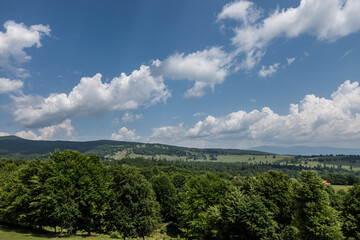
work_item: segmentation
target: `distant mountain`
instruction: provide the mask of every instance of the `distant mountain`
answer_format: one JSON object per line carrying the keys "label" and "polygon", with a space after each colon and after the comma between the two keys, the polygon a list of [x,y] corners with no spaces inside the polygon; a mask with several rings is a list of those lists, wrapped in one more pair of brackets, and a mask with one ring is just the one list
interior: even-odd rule
{"label": "distant mountain", "polygon": [[278,154],[300,155],[329,155],[331,154],[336,155],[340,154],[349,155],[360,155],[360,149],[352,148],[345,148],[329,147],[325,147],[319,146],[317,147],[303,146],[283,147],[273,146],[261,146],[252,148],[248,149],[250,150],[255,150],[259,151],[272,152]]}
{"label": "distant mountain", "polygon": [[96,147],[106,145],[116,146],[123,145],[134,145],[138,143],[133,143],[121,141],[103,140],[82,142],[70,141],[44,141],[30,140],[24,139],[14,136],[6,136],[4,137],[0,137],[0,153],[4,154],[7,153],[32,154],[46,154],[50,152],[54,152],[55,149],[63,150],[68,149],[76,150],[80,152],[86,152]]}
{"label": "distant mountain", "polygon": [[132,157],[141,156],[153,156],[160,155],[166,158],[173,156],[181,157],[191,159],[202,159],[206,158],[205,154],[213,160],[216,159],[216,155],[234,155],[238,156],[243,155],[269,155],[269,153],[251,150],[227,149],[214,148],[208,149],[203,149],[180,147],[161,144],[149,144],[134,142],[104,140],[80,142],[74,141],[42,141],[24,139],[14,136],[7,136],[3,137],[0,137],[0,158],[20,158],[29,159],[46,157],[49,153],[53,152],[57,149],[62,150],[69,149],[74,150],[91,155],[97,155],[104,158],[120,155],[120,158],[128,156]]}

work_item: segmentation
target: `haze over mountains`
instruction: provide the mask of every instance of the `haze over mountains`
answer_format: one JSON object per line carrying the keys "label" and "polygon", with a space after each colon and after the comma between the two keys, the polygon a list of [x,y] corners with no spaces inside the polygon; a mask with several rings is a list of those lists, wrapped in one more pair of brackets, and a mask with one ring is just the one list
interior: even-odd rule
{"label": "haze over mountains", "polygon": [[343,148],[335,147],[313,146],[295,146],[289,147],[269,146],[261,146],[257,147],[250,148],[248,149],[254,150],[274,153],[279,154],[302,155],[331,155],[329,154],[336,155],[340,154],[349,155],[359,155],[360,153],[360,149],[354,148]]}
{"label": "haze over mountains", "polygon": [[[64,150],[65,149],[73,149],[84,153],[88,152],[92,153],[97,148],[104,146],[114,147],[121,146],[135,147],[140,144],[144,144],[145,143],[108,140],[86,141],[81,142],[75,141],[55,141],[33,140],[29,140],[14,136],[5,136],[0,138],[0,154],[14,153],[27,154],[47,154],[54,151],[56,149]],[[260,146],[258,147],[251,148],[244,150],[233,149],[235,150],[217,148],[211,149],[203,149],[201,150],[222,151],[227,151],[238,152],[238,154],[251,150],[256,152],[252,153],[255,154],[258,152],[262,152],[278,154],[301,155],[328,155],[332,154],[335,155],[339,154],[350,155],[360,155],[360,149],[352,148],[343,148],[316,146],[312,147],[306,146],[280,147],[276,146]],[[167,145],[166,147],[187,150],[193,150],[195,149]],[[147,144],[150,145],[157,145],[155,144]]]}

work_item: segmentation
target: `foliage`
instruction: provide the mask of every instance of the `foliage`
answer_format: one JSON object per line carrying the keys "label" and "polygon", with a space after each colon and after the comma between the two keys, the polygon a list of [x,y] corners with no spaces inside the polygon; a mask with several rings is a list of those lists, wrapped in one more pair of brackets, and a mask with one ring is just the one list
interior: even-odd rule
{"label": "foliage", "polygon": [[217,233],[215,239],[237,239],[241,240],[252,239],[278,239],[276,232],[278,225],[272,217],[272,213],[267,209],[259,195],[255,194],[245,194],[235,187],[233,190],[227,193],[218,208],[220,214],[216,232]]}
{"label": "foliage", "polygon": [[257,194],[261,196],[265,205],[274,215],[274,219],[281,225],[285,225],[291,222],[293,210],[292,198],[291,189],[291,183],[290,178],[286,175],[280,172],[271,170],[267,172],[256,177],[256,181],[253,191]]}
{"label": "foliage", "polygon": [[178,200],[177,193],[176,189],[174,185],[167,174],[163,173],[160,173],[160,174],[153,177],[152,181],[152,185],[154,190],[156,194],[156,198],[160,205],[161,213],[165,221],[175,220],[176,219],[177,211]]}
{"label": "foliage", "polygon": [[[283,172],[291,177],[298,177],[299,173],[303,168],[298,166],[291,165],[287,166],[285,165],[261,164],[236,163],[232,163],[209,161],[194,162],[180,161],[156,160],[142,158],[138,157],[139,158],[125,158],[121,160],[117,161],[104,161],[104,164],[109,166],[118,165],[124,164],[134,166],[144,169],[150,168],[157,167],[162,171],[166,172],[170,172],[179,171],[183,173],[185,172],[190,175],[194,175],[203,174],[207,172],[212,172],[218,174],[226,173],[235,176],[242,176],[257,175],[261,173],[264,173],[270,170],[275,170]],[[149,179],[153,176],[149,176],[148,179]]]}
{"label": "foliage", "polygon": [[108,204],[108,211],[106,215],[107,227],[108,231],[118,231],[126,237],[130,236],[135,237],[139,236],[142,237],[149,235],[158,225],[160,220],[159,205],[156,201],[155,194],[150,184],[140,173],[136,168],[129,166],[123,165],[110,168],[110,173],[112,177],[111,188],[112,189]]}
{"label": "foliage", "polygon": [[54,164],[55,168],[56,174],[53,178],[49,179],[49,193],[55,207],[54,211],[52,215],[56,220],[58,225],[86,231],[96,230],[100,224],[101,219],[105,212],[105,204],[103,199],[106,199],[109,193],[109,177],[107,169],[100,161],[98,157],[94,156],[89,156],[83,155],[78,152],[69,150],[65,150],[64,152],[56,151],[51,155],[49,160]]}
{"label": "foliage", "polygon": [[225,180],[220,178],[216,175],[212,173],[207,173],[203,175],[191,178],[186,184],[185,191],[181,197],[182,199],[180,203],[180,225],[187,238],[194,239],[205,239],[209,236],[209,232],[207,230],[208,226],[204,224],[204,220],[203,215],[209,208],[214,206],[220,203],[221,198],[225,195],[231,185]]}
{"label": "foliage", "polygon": [[359,177],[358,177],[351,173],[344,174],[336,173],[328,173],[323,175],[322,174],[322,178],[334,185],[353,185],[359,183]]}
{"label": "foliage", "polygon": [[294,225],[299,231],[299,235],[300,239],[344,239],[341,230],[341,223],[338,219],[338,212],[330,206],[330,202],[328,194],[325,188],[325,184],[322,183],[322,179],[313,172],[309,171],[302,171],[300,177],[299,182],[294,184],[294,190],[295,208],[296,208],[294,220]]}
{"label": "foliage", "polygon": [[[324,178],[338,181],[356,182],[359,178],[352,174],[340,174],[340,171],[320,172],[322,179],[315,171],[302,171],[299,176],[298,171],[304,167],[269,164],[225,163],[213,161],[188,162],[182,161],[151,160],[140,158],[101,162],[98,156],[88,156],[71,150],[53,152],[47,159],[26,161],[6,159],[0,160],[0,221],[9,223],[25,225],[40,229],[58,226],[72,232],[81,231],[101,233],[105,232],[114,237],[126,238],[137,237],[146,238],[158,227],[161,220],[166,221],[162,228],[156,231],[160,234],[168,233],[171,225],[174,238],[179,234],[187,239],[319,239],[343,239],[343,234],[350,239],[358,239],[360,222],[360,186],[356,185],[347,192],[343,191],[336,191],[322,182]],[[209,149],[215,155],[220,152]]]}
{"label": "foliage", "polygon": [[[83,155],[76,151],[66,150],[62,152],[56,151],[46,160],[35,160],[16,166],[10,161],[2,161],[2,169],[8,169],[8,173],[2,182],[0,194],[0,221],[15,223],[25,223],[34,227],[53,226],[61,226],[61,229],[66,228],[74,233],[78,230],[95,231],[100,232],[105,229],[107,220],[126,234],[134,236],[144,236],[150,233],[159,221],[159,209],[158,204],[155,200],[155,195],[149,182],[134,167],[115,167],[111,169],[111,176],[108,170],[100,161],[98,157]],[[123,220],[131,218],[132,222]]]}
{"label": "foliage", "polygon": [[359,239],[360,237],[360,184],[356,184],[353,188],[351,188],[346,196],[345,195],[343,206],[343,214],[344,222],[343,231],[345,236],[349,238]]}

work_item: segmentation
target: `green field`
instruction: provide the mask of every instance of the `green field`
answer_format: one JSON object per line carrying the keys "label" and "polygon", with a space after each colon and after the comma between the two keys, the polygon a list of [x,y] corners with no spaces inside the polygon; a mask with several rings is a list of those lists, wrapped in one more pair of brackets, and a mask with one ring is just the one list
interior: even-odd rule
{"label": "green field", "polygon": [[64,238],[62,239],[81,240],[79,239],[88,240],[98,240],[111,239],[110,236],[106,235],[95,234],[91,236],[82,235],[80,234],[76,236],[69,236],[65,234],[56,234],[52,232],[48,232],[46,231],[42,232],[33,230],[32,229],[16,227],[12,227],[3,225],[0,225],[0,239],[3,240],[36,240],[55,239]]}
{"label": "green field", "polygon": [[216,162],[244,162],[257,164],[262,163],[271,163],[280,162],[286,158],[290,157],[289,156],[283,155],[275,155],[275,159],[273,156],[274,155],[218,155],[217,158]]}
{"label": "green field", "polygon": [[284,155],[269,155],[271,154],[263,155],[232,155],[228,154],[220,155],[216,155],[213,157],[209,154],[197,154],[195,159],[184,156],[168,155],[163,154],[149,155],[136,154],[131,152],[131,149],[124,149],[126,150],[116,152],[114,155],[108,155],[107,158],[112,158],[116,160],[120,160],[126,157],[134,158],[139,157],[150,159],[162,160],[177,161],[199,161],[222,162],[229,162],[233,163],[238,162],[258,164],[261,163],[281,163],[285,159],[289,158],[292,156]]}
{"label": "green field", "polygon": [[353,186],[343,185],[331,185],[337,193],[339,190],[344,190],[346,192]]}
{"label": "green field", "polygon": [[[107,235],[101,234],[97,234],[93,233],[91,236],[87,236],[86,233],[74,235],[68,236],[70,235],[50,232],[54,230],[52,228],[51,231],[42,231],[44,232],[37,231],[27,228],[7,226],[5,225],[0,225],[0,240],[47,240],[45,239],[52,240],[58,239],[77,240],[107,240],[114,239]],[[155,232],[153,237],[145,237],[146,240],[160,240],[167,239],[165,240],[176,239],[169,237],[166,233],[162,234],[159,230]],[[143,239],[141,238],[125,238],[128,240]]]}

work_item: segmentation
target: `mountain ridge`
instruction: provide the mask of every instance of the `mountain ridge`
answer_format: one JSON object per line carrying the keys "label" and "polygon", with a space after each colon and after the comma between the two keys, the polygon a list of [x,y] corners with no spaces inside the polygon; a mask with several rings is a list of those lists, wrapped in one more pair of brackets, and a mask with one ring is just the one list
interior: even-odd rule
{"label": "mountain ridge", "polygon": [[33,153],[42,154],[52,152],[56,149],[62,150],[67,149],[71,149],[79,151],[84,152],[93,148],[97,146],[106,145],[125,145],[138,144],[140,143],[120,141],[106,140],[82,141],[66,141],[58,140],[54,141],[48,140],[33,140],[25,139],[15,136],[2,136],[0,139],[0,151],[6,151],[10,153],[18,153],[29,154]]}
{"label": "mountain ridge", "polygon": [[228,154],[231,155],[244,155],[248,154],[255,155],[268,155],[273,153],[264,152],[253,150],[230,149],[212,148],[206,148],[202,149],[198,148],[189,148],[156,143],[148,143],[132,142],[109,140],[81,141],[64,141],[56,140],[58,141],[44,140],[31,140],[25,139],[15,136],[4,136],[0,138],[0,155],[13,154],[27,155],[32,154],[48,154],[55,151],[57,149],[61,150],[69,149],[78,151],[82,153],[93,154],[99,155],[101,157],[128,149],[132,149],[132,152],[137,153],[141,152],[140,155],[151,155],[169,153],[172,155],[189,155],[186,153],[190,152],[197,155],[203,154],[224,155]]}

